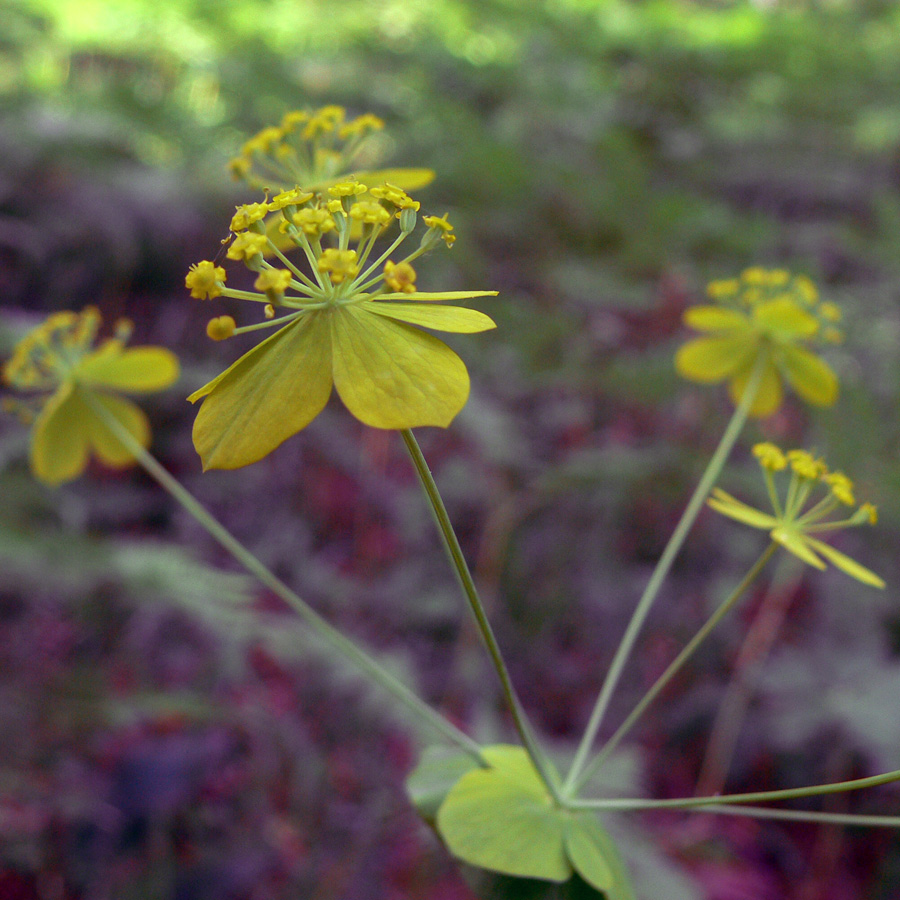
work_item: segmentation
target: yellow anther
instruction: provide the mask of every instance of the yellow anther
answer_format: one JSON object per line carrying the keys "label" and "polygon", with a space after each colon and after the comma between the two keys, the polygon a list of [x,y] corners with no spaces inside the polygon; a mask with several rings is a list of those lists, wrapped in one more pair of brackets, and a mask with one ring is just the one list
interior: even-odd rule
{"label": "yellow anther", "polygon": [[212,319],[208,322],[206,330],[208,337],[215,341],[220,341],[228,339],[235,333],[236,327],[235,320],[230,316],[224,315]]}
{"label": "yellow anther", "polygon": [[292,218],[292,222],[306,234],[312,237],[318,237],[336,228],[334,218],[327,210],[319,208],[305,208],[298,211]]}
{"label": "yellow anther", "polygon": [[354,180],[339,182],[329,187],[328,192],[331,196],[339,198],[343,197],[359,195],[368,191],[368,186]]}

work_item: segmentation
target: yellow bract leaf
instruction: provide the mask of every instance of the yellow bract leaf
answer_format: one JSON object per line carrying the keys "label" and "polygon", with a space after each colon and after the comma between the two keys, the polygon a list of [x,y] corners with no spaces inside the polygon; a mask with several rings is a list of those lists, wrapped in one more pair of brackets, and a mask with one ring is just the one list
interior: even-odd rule
{"label": "yellow bract leaf", "polygon": [[831,368],[818,357],[806,349],[793,345],[785,345],[779,350],[781,367],[786,378],[797,394],[810,403],[820,406],[832,406],[838,398],[839,384],[837,377]]}
{"label": "yellow bract leaf", "polygon": [[353,415],[366,424],[384,429],[404,429],[428,425],[447,427],[464,405],[469,394],[469,377],[462,360],[445,344],[431,335],[403,323],[377,316],[358,306],[347,306],[331,318],[335,386],[344,403]]}
{"label": "yellow bract leaf", "polygon": [[697,338],[682,346],[676,353],[675,360],[676,369],[684,378],[703,383],[713,383],[733,375],[751,363],[757,349],[744,334],[730,336]]}
{"label": "yellow bract leaf", "polygon": [[761,303],[753,308],[753,319],[768,332],[791,339],[804,338],[810,338],[818,332],[820,326],[818,320],[808,312],[799,307],[793,299],[783,298]]}
{"label": "yellow bract leaf", "polygon": [[380,186],[386,182],[407,191],[413,191],[424,187],[431,183],[436,176],[434,171],[426,168],[390,168],[388,169],[376,170],[359,173],[356,178],[362,183],[370,187]]}
{"label": "yellow bract leaf", "polygon": [[32,471],[38,479],[52,486],[77,478],[85,469],[88,459],[88,434],[83,410],[74,398],[72,385],[68,385],[51,397],[35,421],[31,436],[30,463]]}
{"label": "yellow bract leaf", "polygon": [[87,355],[79,362],[75,373],[78,381],[89,385],[133,392],[147,392],[165,389],[177,381],[180,371],[178,359],[175,354],[165,348],[151,346],[125,349],[116,341],[110,341],[95,352]]}
{"label": "yellow bract leaf", "polygon": [[[77,400],[82,408],[91,447],[102,462],[113,467],[124,467],[134,462],[134,456],[112,433],[106,424],[80,395]],[[151,430],[146,416],[140,408],[127,399],[97,392],[91,392],[91,399],[100,405],[112,416],[145,448],[150,444]]]}
{"label": "yellow bract leaf", "polygon": [[882,589],[886,586],[884,580],[868,569],[829,545],[808,536],[806,540],[809,545],[834,565],[848,575],[865,584]]}
{"label": "yellow bract leaf", "polygon": [[327,313],[313,312],[296,319],[243,356],[222,374],[189,397],[192,402],[205,397],[193,428],[194,443],[205,468],[234,469],[261,459],[310,422],[324,408],[332,388],[332,365]]}
{"label": "yellow bract leaf", "polygon": [[688,308],[683,315],[683,320],[686,325],[698,331],[708,332],[747,328],[749,324],[747,317],[739,311],[719,306],[700,305]]}
{"label": "yellow bract leaf", "polygon": [[367,301],[358,305],[361,310],[404,322],[446,332],[465,333],[477,333],[495,328],[496,325],[492,319],[480,311],[458,307],[436,306],[429,305],[423,306],[416,303],[388,303]]}
{"label": "yellow bract leaf", "polygon": [[772,530],[771,535],[772,540],[778,543],[806,563],[820,570],[826,569],[826,564],[812,551],[808,545],[806,537],[786,528],[779,527]]}
{"label": "yellow bract leaf", "polygon": [[[751,416],[761,418],[773,414],[781,405],[783,398],[783,390],[780,376],[776,368],[770,359],[766,364],[760,380],[757,392],[749,411]],[[753,368],[748,366],[733,377],[729,384],[729,392],[734,404],[738,406],[744,394]]]}

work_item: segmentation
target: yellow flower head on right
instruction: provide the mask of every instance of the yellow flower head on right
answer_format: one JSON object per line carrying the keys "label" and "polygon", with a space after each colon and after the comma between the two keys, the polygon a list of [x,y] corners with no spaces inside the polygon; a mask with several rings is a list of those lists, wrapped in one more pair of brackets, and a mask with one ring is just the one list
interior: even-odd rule
{"label": "yellow flower head on right", "polygon": [[[747,525],[767,531],[772,540],[809,565],[821,570],[826,569],[826,560],[850,576],[867,585],[882,588],[886,585],[879,576],[820,539],[816,535],[864,524],[874,524],[877,519],[876,507],[869,503],[864,503],[842,518],[834,518],[833,513],[841,507],[856,507],[853,483],[843,472],[830,470],[823,460],[805,450],[795,449],[784,452],[773,443],[761,443],[753,446],[753,453],[761,467],[772,510],[765,512],[742,502],[717,487],[707,504],[717,512]],[[783,472],[790,476],[783,495],[778,489],[774,474]]]}
{"label": "yellow flower head on right", "polygon": [[806,276],[755,267],[746,270],[737,278],[711,282],[707,291],[714,304],[690,307],[683,316],[686,325],[705,334],[688,342],[678,350],[675,360],[676,369],[683,378],[702,383],[728,382],[731,399],[738,405],[750,378],[759,363],[763,366],[761,381],[750,413],[760,417],[774,413],[781,405],[785,382],[804,400],[814,405],[826,407],[835,403],[838,393],[838,381],[834,371],[809,348],[817,344],[838,342],[842,336],[836,324],[840,319],[840,310],[834,303],[820,303],[815,286]]}

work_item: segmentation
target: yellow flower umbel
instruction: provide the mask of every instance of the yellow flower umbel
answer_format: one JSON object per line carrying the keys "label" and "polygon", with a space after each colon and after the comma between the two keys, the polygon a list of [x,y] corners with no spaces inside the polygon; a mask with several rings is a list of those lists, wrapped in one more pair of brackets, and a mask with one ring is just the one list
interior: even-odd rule
{"label": "yellow flower umbel", "polygon": [[[852,481],[841,472],[830,471],[824,462],[803,450],[792,450],[785,453],[771,442],[754,445],[753,451],[762,469],[773,512],[766,513],[741,502],[720,489],[715,489],[708,505],[720,513],[748,525],[768,531],[771,539],[811,566],[821,570],[826,568],[825,559],[852,577],[868,585],[881,588],[886,585],[880,577],[842,553],[812,535],[863,524],[874,524],[877,518],[876,508],[868,503],[861,504],[849,515],[838,519],[832,518],[832,513],[841,506],[856,507]],[[783,501],[776,490],[774,472],[790,470],[790,479]]]}
{"label": "yellow flower umbel", "polygon": [[[230,162],[229,167],[235,178],[242,179],[255,188],[283,188],[299,183],[318,191],[346,178],[372,156],[372,136],[383,129],[384,121],[369,112],[348,121],[345,109],[339,106],[327,106],[314,111],[299,110],[286,113],[278,127],[267,127],[245,143],[241,155]],[[372,186],[390,182],[398,185],[405,190],[415,190],[428,184],[434,179],[434,172],[428,169],[403,169],[357,171],[357,179],[365,185]]]}
{"label": "yellow flower umbel", "polygon": [[96,403],[119,421],[144,447],[150,443],[150,429],[145,414],[131,401],[119,396],[117,392],[143,393],[161,390],[173,384],[179,376],[178,359],[167,349],[152,346],[125,349],[131,325],[121,320],[115,327],[115,337],[94,345],[101,318],[96,308],[88,307],[82,313],[66,312],[55,313],[19,343],[3,369],[4,382],[19,390],[34,393],[28,401],[6,404],[33,425],[30,449],[30,465],[36,477],[53,486],[78,477],[84,470],[91,452],[109,466],[122,467],[134,462],[132,454],[115,438],[93,408]]}
{"label": "yellow flower umbel", "polygon": [[762,417],[775,412],[783,400],[783,380],[804,400],[817,406],[831,406],[838,397],[838,381],[831,368],[806,347],[810,344],[841,341],[842,336],[837,326],[842,315],[834,303],[820,303],[814,284],[805,276],[791,276],[787,271],[749,268],[738,278],[712,282],[707,291],[716,304],[695,306],[685,312],[684,321],[690,327],[707,335],[690,341],[679,349],[675,361],[677,372],[687,379],[703,383],[715,383],[727,380],[732,400],[738,405],[757,362],[763,365],[762,379],[750,413]]}
{"label": "yellow flower umbel", "polygon": [[[261,303],[265,320],[239,329],[215,319],[208,332],[214,339],[270,327],[280,329],[191,396],[190,401],[203,400],[192,434],[205,468],[239,468],[261,459],[314,419],[325,406],[333,386],[351,413],[367,425],[390,430],[429,425],[447,427],[466,402],[470,383],[464,363],[447,345],[417,326],[448,332],[475,333],[496,327],[490,317],[469,308],[439,305],[435,302],[496,295],[495,291],[419,293],[412,261],[453,235],[446,217],[428,225],[417,248],[400,261],[389,258],[416,227],[418,203],[393,184],[371,191],[356,181],[337,182],[321,195],[295,188],[271,199],[268,208],[281,214],[281,233],[303,252],[307,265],[302,269],[287,259],[265,233],[262,220],[239,209],[231,227],[240,229],[226,254],[258,273],[255,292],[229,289],[211,261],[203,261],[192,267],[187,284],[195,295],[231,297]],[[394,238],[383,252],[375,252],[376,241],[385,234]],[[278,258],[274,267],[265,259],[269,252]]]}

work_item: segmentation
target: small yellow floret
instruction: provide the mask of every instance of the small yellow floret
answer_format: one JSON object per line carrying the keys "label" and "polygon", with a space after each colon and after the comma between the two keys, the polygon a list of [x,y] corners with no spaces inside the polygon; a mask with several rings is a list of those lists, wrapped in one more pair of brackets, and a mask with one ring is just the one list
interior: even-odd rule
{"label": "small yellow floret", "polygon": [[286,133],[291,133],[301,125],[305,124],[309,119],[309,113],[301,110],[290,111],[283,116],[281,124],[282,131]]}
{"label": "small yellow floret", "polygon": [[380,226],[386,225],[392,220],[392,216],[381,204],[376,201],[365,200],[355,203],[350,209],[348,213],[349,217],[362,223]]}
{"label": "small yellow floret", "polygon": [[290,205],[301,205],[309,201],[314,196],[312,192],[305,191],[298,186],[297,187],[278,193],[272,198],[268,204],[269,211],[276,211],[281,210]]}
{"label": "small yellow floret", "polygon": [[212,319],[208,322],[206,330],[208,337],[215,341],[221,341],[229,338],[235,333],[236,327],[235,320],[230,316],[224,315]]}
{"label": "small yellow floret", "polygon": [[848,506],[852,506],[856,503],[853,491],[853,481],[843,473],[838,471],[825,474],[822,479],[830,487],[832,495],[839,501]]}
{"label": "small yellow floret", "polygon": [[384,128],[384,121],[378,117],[371,113],[366,113],[345,124],[340,128],[339,136],[343,141],[352,136],[362,135],[369,131],[380,130]]}
{"label": "small yellow floret", "polygon": [[302,208],[292,218],[292,222],[306,234],[313,237],[321,236],[335,228],[335,222],[332,216],[327,210],[319,208]]}
{"label": "small yellow floret", "polygon": [[876,524],[878,519],[877,512],[877,507],[873,504],[866,502],[860,505],[860,509],[856,512],[858,516],[864,516],[866,521],[870,524]]}
{"label": "small yellow floret", "polygon": [[215,266],[213,262],[204,260],[191,266],[185,278],[185,286],[191,290],[191,296],[196,299],[210,299],[220,296],[222,292],[222,285],[226,279],[226,273],[224,268]]}
{"label": "small yellow floret", "polygon": [[368,191],[368,187],[360,182],[353,180],[349,180],[334,184],[328,188],[328,193],[333,197],[339,198],[349,196],[355,196],[364,193]]}
{"label": "small yellow floret", "polygon": [[424,216],[423,220],[427,227],[432,230],[441,232],[441,237],[449,249],[455,241],[457,239],[453,233],[453,227],[447,220],[447,212],[443,217],[431,216]]}
{"label": "small yellow floret", "polygon": [[768,442],[753,445],[752,451],[762,467],[771,471],[779,471],[784,469],[787,465],[787,459],[781,450],[775,445]]}
{"label": "small yellow floret", "polygon": [[236,207],[236,212],[231,221],[230,228],[231,232],[239,232],[244,231],[252,224],[263,219],[269,211],[269,206],[265,203],[253,203]]}
{"label": "small yellow floret", "polygon": [[841,321],[843,317],[842,309],[836,304],[832,302],[823,302],[818,307],[819,313],[823,319],[831,323],[837,323]]}
{"label": "small yellow floret", "polygon": [[261,254],[267,249],[268,243],[266,235],[250,232],[242,232],[236,236],[227,251],[227,257],[231,259],[248,261]]}
{"label": "small yellow floret", "polygon": [[818,480],[827,474],[827,467],[822,460],[817,460],[810,452],[803,450],[796,449],[788,451],[787,458],[793,471],[801,478],[812,480]]}
{"label": "small yellow floret", "polygon": [[320,272],[329,274],[333,284],[340,284],[347,278],[353,278],[358,274],[357,255],[356,250],[341,250],[330,248],[324,251],[318,262],[318,268]]}
{"label": "small yellow floret", "polygon": [[288,269],[266,269],[260,273],[254,284],[255,289],[268,293],[281,294],[290,286],[292,274]]}
{"label": "small yellow floret", "polygon": [[720,300],[734,296],[738,292],[740,285],[738,279],[733,278],[716,280],[709,283],[706,288],[707,294],[711,299]]}
{"label": "small yellow floret", "polygon": [[384,283],[390,290],[395,292],[412,293],[416,291],[415,281],[417,276],[413,267],[405,261],[395,265],[391,260],[385,263],[384,272]]}
{"label": "small yellow floret", "polygon": [[421,205],[418,201],[413,200],[405,191],[398,187],[386,182],[381,186],[371,188],[371,195],[378,200],[383,200],[395,206],[398,210],[411,209],[418,211]]}
{"label": "small yellow floret", "polygon": [[794,287],[803,302],[809,305],[813,305],[818,299],[818,291],[812,280],[808,276],[800,274],[794,277],[793,282]]}

